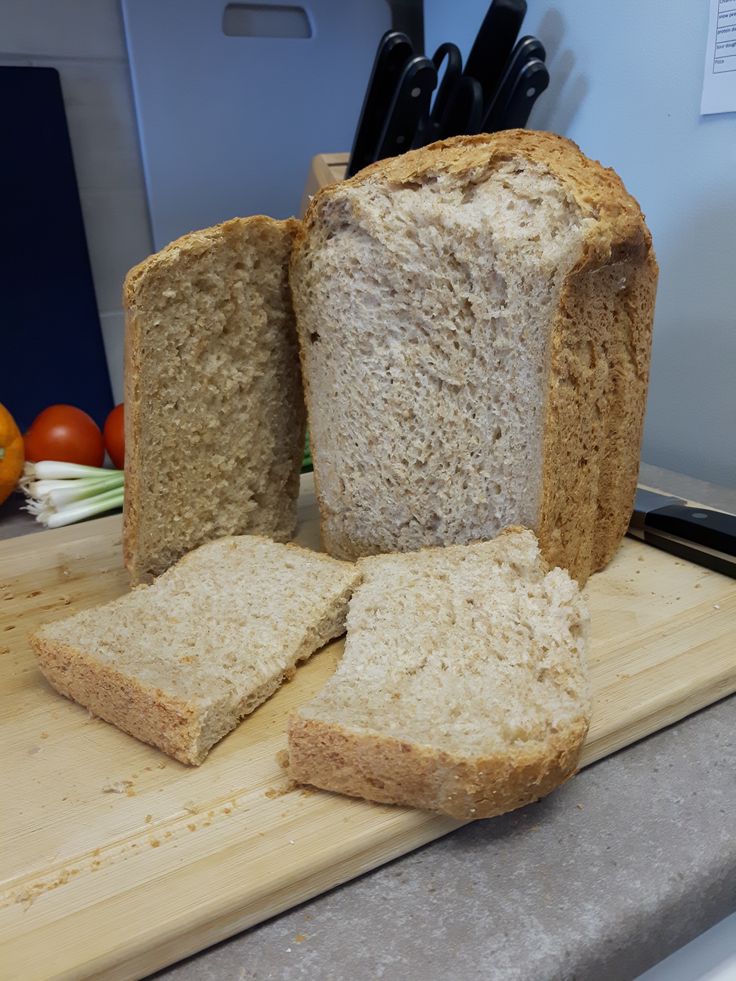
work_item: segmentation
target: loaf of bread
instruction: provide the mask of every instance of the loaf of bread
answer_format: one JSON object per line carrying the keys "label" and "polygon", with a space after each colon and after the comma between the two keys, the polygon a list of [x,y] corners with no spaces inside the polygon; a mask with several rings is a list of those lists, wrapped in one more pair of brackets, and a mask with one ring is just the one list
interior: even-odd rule
{"label": "loaf of bread", "polygon": [[45,626],[30,637],[43,673],[55,689],[136,738],[155,746],[184,763],[200,764],[213,746],[292,675],[297,664],[344,630],[348,598],[361,575],[355,566],[293,545],[278,544],[259,536],[239,536],[210,543],[192,552],[149,585],[140,586],[119,599]]}
{"label": "loaf of bread", "polygon": [[299,223],[258,216],[235,220],[184,236],[131,270],[125,282],[126,338],[125,380],[126,476],[124,519],[124,556],[133,582],[150,580],[194,547],[227,534],[260,533],[285,542],[293,536],[304,438],[304,410],[292,304],[288,281],[288,258]]}
{"label": "loaf of bread", "polygon": [[438,811],[462,819],[489,817],[512,810],[546,795],[575,772],[588,727],[589,707],[584,657],[587,617],[577,584],[560,568],[547,572],[531,531],[511,528],[491,542],[367,558],[359,562],[364,578],[350,603],[344,656],[335,674],[317,696],[299,709],[289,723],[289,771],[295,780],[349,795]]}
{"label": "loaf of bread", "polygon": [[458,137],[372,165],[348,181],[323,189],[312,200],[292,253],[291,272],[324,544],[330,553],[343,558],[490,539],[510,523],[534,528],[548,562],[565,567],[581,582],[611,559],[628,524],[635,489],[648,376],[657,267],[642,212],[614,172],[585,157],[572,142],[549,133],[512,130],[474,137]]}

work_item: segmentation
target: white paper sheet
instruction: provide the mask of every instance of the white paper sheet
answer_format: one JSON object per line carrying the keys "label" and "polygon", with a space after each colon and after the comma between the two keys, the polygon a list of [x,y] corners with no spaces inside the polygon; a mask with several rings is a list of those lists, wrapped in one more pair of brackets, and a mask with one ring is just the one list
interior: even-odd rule
{"label": "white paper sheet", "polygon": [[736,112],[736,0],[710,0],[709,23],[701,104],[701,114],[710,114],[726,112]]}

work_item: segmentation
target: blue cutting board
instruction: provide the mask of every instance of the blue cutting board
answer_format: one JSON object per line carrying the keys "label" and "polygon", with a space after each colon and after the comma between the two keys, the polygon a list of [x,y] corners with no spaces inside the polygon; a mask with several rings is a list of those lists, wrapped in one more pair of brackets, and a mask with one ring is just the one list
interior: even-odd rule
{"label": "blue cutting board", "polygon": [[[281,218],[297,213],[311,158],[318,153],[343,151],[350,148],[378,40],[392,22],[386,0],[308,0],[300,4],[229,4],[207,0],[122,0],[122,6],[155,247],[159,248],[181,234],[239,215],[262,213]],[[225,9],[234,7],[242,27],[260,32],[309,33],[308,37],[227,36],[224,29]]]}

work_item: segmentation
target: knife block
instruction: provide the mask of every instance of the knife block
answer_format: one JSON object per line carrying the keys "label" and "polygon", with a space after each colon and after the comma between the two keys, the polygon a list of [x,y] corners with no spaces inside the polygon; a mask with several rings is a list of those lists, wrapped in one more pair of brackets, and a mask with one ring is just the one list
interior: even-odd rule
{"label": "knife block", "polygon": [[312,159],[302,197],[300,209],[300,217],[303,217],[311,197],[321,188],[338,182],[344,179],[349,159],[349,152],[318,154]]}

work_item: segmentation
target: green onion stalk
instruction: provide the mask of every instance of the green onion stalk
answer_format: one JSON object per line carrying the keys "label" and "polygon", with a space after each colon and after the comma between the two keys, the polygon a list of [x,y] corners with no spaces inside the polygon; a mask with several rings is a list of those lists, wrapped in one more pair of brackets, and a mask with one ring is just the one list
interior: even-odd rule
{"label": "green onion stalk", "polygon": [[25,509],[46,527],[53,528],[71,524],[122,507],[124,494],[124,471],[120,470],[92,467],[55,461],[42,461],[35,463],[26,462],[20,486],[27,498]]}

